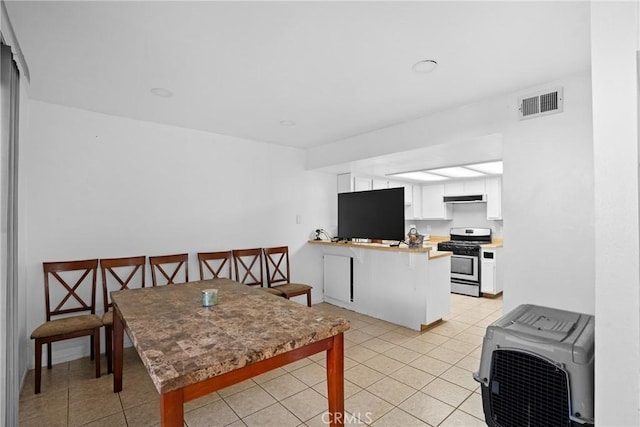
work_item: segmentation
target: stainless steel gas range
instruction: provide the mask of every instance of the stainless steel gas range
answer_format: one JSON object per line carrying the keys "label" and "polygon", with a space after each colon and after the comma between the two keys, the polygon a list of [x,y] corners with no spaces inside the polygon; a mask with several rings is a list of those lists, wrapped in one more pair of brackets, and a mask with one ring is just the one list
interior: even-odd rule
{"label": "stainless steel gas range", "polygon": [[450,233],[450,241],[442,242],[438,244],[438,250],[443,251],[449,251],[453,252],[451,259],[451,292],[477,297],[481,297],[480,286],[480,253],[482,244],[491,243],[492,239],[492,233],[490,228],[451,228]]}

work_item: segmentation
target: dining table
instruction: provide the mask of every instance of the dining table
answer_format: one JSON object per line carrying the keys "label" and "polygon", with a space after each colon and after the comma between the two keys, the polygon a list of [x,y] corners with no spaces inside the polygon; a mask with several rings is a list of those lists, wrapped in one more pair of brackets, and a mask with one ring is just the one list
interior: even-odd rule
{"label": "dining table", "polygon": [[[349,329],[349,322],[344,318],[273,295],[258,288],[253,288],[228,279],[214,279],[170,285],[115,291],[110,294],[114,311],[113,334],[114,393],[123,390],[123,355],[124,335],[126,331],[159,394],[161,426],[184,426],[184,403],[271,370],[325,350],[328,394],[328,415],[323,416],[333,427],[344,423],[344,332]],[[203,307],[203,290],[217,289],[217,304]]]}

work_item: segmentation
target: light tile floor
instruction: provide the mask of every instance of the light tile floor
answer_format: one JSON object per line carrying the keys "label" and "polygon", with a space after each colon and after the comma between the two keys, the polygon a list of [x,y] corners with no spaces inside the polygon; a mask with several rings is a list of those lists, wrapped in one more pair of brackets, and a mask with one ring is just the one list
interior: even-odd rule
{"label": "light tile floor", "polygon": [[[345,403],[347,424],[378,427],[389,426],[485,426],[479,386],[472,378],[472,372],[478,368],[485,327],[502,315],[502,298],[474,298],[451,294],[451,315],[434,328],[422,333],[323,303],[314,306],[316,310],[337,313],[351,320],[351,329],[345,333]],[[33,395],[34,372],[28,372],[20,398],[20,426],[159,426],[159,402],[158,395],[135,351],[125,348],[124,390],[116,395],[112,391],[112,376],[105,373],[100,379],[92,378],[93,363],[87,358],[54,365],[52,370],[43,370],[41,395]],[[263,426],[268,427],[305,426],[326,426],[327,393],[325,371],[325,353],[320,353],[185,404],[185,423],[188,427],[203,426]]]}

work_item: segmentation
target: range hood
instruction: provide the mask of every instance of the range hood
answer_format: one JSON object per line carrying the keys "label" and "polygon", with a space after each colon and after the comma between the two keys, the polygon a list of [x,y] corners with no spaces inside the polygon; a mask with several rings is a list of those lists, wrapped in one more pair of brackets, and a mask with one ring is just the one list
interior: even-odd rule
{"label": "range hood", "polygon": [[443,196],[443,203],[481,203],[486,202],[486,194],[469,194],[467,195],[459,195],[453,196],[451,195],[447,196]]}

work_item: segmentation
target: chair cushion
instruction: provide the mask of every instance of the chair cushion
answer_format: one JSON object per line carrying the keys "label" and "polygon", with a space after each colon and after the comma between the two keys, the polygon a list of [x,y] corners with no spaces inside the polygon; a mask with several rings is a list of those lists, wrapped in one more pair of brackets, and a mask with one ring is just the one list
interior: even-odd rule
{"label": "chair cushion", "polygon": [[101,319],[95,315],[80,315],[59,319],[43,323],[34,330],[31,335],[32,339],[49,337],[66,334],[72,332],[92,329],[101,327],[102,323]]}
{"label": "chair cushion", "polygon": [[286,283],[288,284],[276,285],[271,288],[276,289],[282,292],[288,297],[302,295],[308,293],[313,288],[309,285],[296,283]]}
{"label": "chair cushion", "polygon": [[269,293],[277,296],[284,297],[285,295],[284,293],[279,290],[272,288],[260,288],[263,290]]}
{"label": "chair cushion", "polygon": [[105,312],[102,318],[102,321],[103,325],[108,326],[114,325],[113,324],[113,311],[111,310],[106,312]]}

